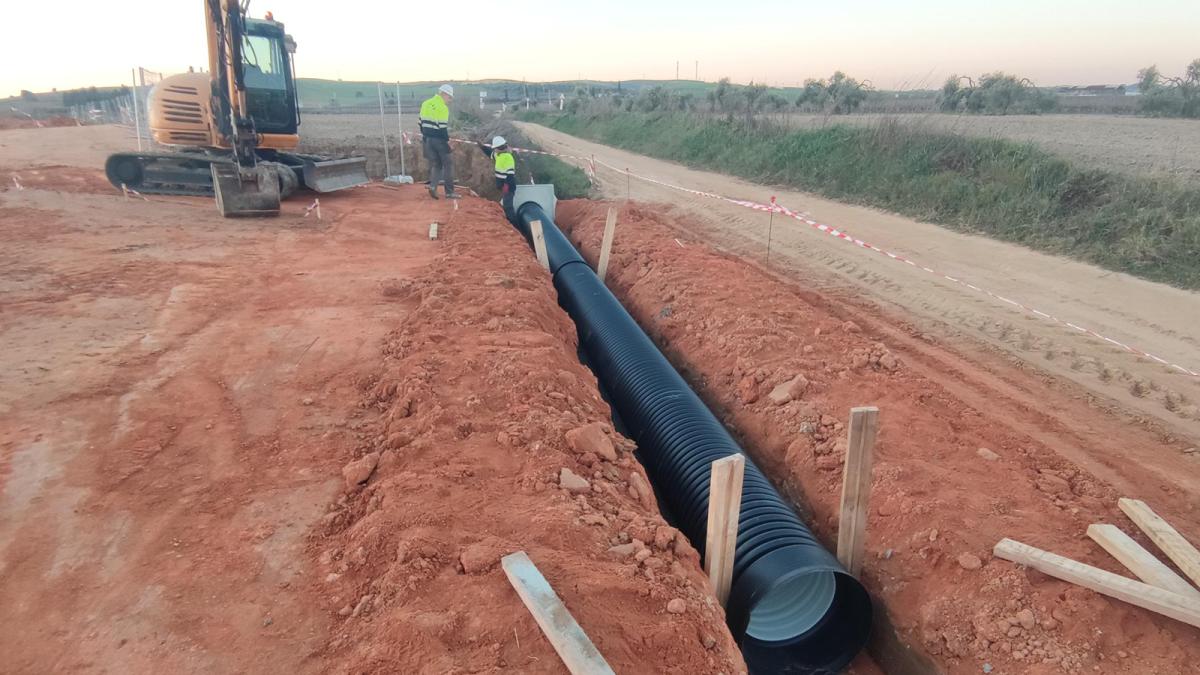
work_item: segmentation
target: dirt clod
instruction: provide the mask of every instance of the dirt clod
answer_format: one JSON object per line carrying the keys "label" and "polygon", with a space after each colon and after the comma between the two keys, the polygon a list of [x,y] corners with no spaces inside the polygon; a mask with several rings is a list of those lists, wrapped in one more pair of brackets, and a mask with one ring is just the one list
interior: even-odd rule
{"label": "dirt clod", "polygon": [[580,454],[591,453],[600,458],[610,462],[615,462],[618,456],[612,441],[605,432],[601,423],[596,422],[570,430],[566,434],[566,440],[573,451]]}
{"label": "dirt clod", "polygon": [[588,480],[576,474],[568,468],[564,467],[560,470],[559,481],[559,486],[571,493],[576,494],[582,494],[590,491],[591,486]]}
{"label": "dirt clod", "polygon": [[368,481],[378,465],[380,458],[380,453],[376,452],[372,452],[365,455],[359,459],[349,463],[342,469],[342,474],[347,488],[352,489]]}
{"label": "dirt clod", "polygon": [[962,553],[957,558],[957,562],[961,568],[971,571],[980,569],[982,566],[982,560],[976,555],[969,553]]}
{"label": "dirt clod", "polygon": [[681,614],[687,611],[687,604],[683,599],[675,598],[668,602],[667,607],[667,612],[674,614]]}

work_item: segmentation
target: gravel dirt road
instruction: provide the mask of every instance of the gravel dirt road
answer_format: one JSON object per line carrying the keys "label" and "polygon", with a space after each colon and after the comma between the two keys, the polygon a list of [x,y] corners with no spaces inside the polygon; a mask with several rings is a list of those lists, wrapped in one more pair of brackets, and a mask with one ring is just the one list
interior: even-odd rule
{"label": "gravel dirt road", "polygon": [[[876,210],[836,202],[805,193],[756,185],[717,173],[706,172],[589,142],[537,125],[521,123],[525,132],[548,151],[586,157],[592,155],[638,174],[679,185],[761,203],[777,194],[779,203],[914,261],[918,266],[907,265],[820,232],[797,221],[777,217],[771,228],[768,214],[670,189],[635,179],[628,183],[633,200],[656,203],[686,218],[679,219],[691,232],[732,252],[763,260],[770,228],[772,239],[770,265],[811,286],[849,291],[871,301],[875,307],[930,334],[953,339],[965,337],[964,349],[982,342],[1031,367],[1083,388],[1103,404],[1115,403],[1160,428],[1166,437],[1200,438],[1200,379],[1013,307],[940,276],[946,274],[1200,372],[1200,295],[982,237],[962,234]],[[626,175],[601,168],[596,181],[603,196],[626,198]],[[919,265],[936,269],[940,274],[927,274]]]}

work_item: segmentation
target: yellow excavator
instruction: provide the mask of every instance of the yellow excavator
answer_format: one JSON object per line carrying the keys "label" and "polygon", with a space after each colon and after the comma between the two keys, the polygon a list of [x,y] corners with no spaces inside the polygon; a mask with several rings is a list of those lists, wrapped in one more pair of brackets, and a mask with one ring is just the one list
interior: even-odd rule
{"label": "yellow excavator", "polygon": [[277,215],[282,200],[300,187],[323,193],[369,183],[364,157],[334,158],[298,153],[300,116],[292,58],[296,44],[269,12],[264,20],[246,17],[248,0],[240,6],[237,0],[204,0],[208,42],[208,72],[176,74],[163,79],[150,93],[148,120],[155,143],[173,148],[173,152],[119,153],[109,156],[105,169],[111,184],[145,193],[185,195],[214,195],[220,212],[225,216]]}

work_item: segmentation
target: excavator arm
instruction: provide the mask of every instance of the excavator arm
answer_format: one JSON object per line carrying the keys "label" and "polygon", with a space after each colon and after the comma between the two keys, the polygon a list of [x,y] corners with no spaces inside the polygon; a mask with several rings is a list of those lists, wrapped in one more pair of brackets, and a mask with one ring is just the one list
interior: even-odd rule
{"label": "excavator arm", "polygon": [[234,0],[205,0],[210,71],[214,78],[215,114],[217,127],[232,148],[234,160],[233,164],[213,163],[211,167],[214,192],[219,210],[226,216],[278,214],[281,199],[280,186],[275,166],[258,163],[258,136],[253,118],[246,114],[247,102],[244,61],[242,51],[245,40],[245,17],[243,8]]}

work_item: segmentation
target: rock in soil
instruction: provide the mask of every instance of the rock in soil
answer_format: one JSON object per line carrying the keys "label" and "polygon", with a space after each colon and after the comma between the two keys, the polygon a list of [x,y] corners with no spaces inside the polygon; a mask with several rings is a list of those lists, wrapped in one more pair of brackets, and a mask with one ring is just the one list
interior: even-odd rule
{"label": "rock in soil", "polygon": [[957,561],[962,568],[968,570],[979,570],[982,566],[982,560],[976,555],[969,553],[963,553],[958,556]]}
{"label": "rock in soil", "polygon": [[685,612],[687,608],[686,602],[682,599],[676,598],[667,603],[667,611],[674,614],[681,614]]}
{"label": "rock in soil", "polygon": [[560,487],[573,494],[582,494],[590,491],[590,485],[589,481],[573,472],[569,469],[564,467],[560,470],[559,483]]}
{"label": "rock in soil", "polygon": [[600,458],[610,462],[615,462],[618,456],[612,441],[603,429],[603,425],[599,422],[595,422],[566,432],[566,440],[573,451],[579,454],[592,453]]}
{"label": "rock in soil", "polygon": [[352,489],[366,482],[371,476],[375,470],[380,460],[380,454],[376,452],[372,452],[355,461],[351,462],[343,467],[342,472],[347,489]]}

